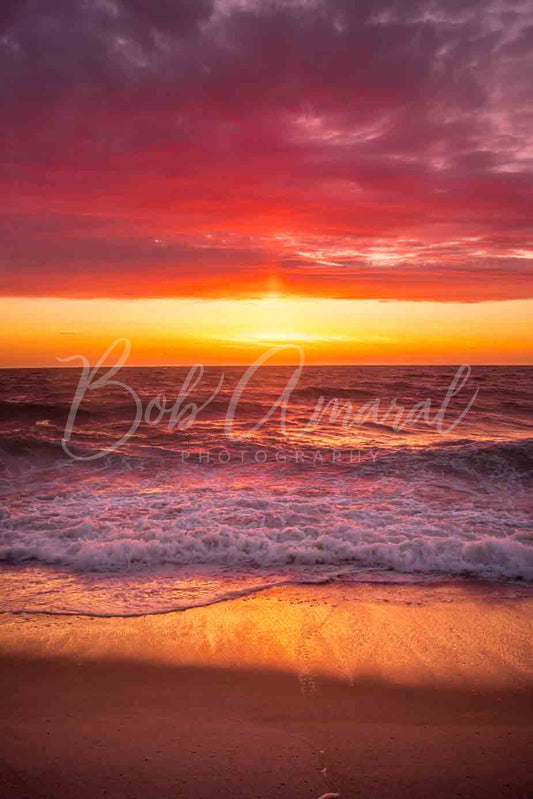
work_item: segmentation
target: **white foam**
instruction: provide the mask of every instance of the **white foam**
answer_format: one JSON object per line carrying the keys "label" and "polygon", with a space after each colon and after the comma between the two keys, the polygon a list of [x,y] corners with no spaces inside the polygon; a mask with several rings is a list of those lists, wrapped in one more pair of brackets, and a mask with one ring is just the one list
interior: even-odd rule
{"label": "white foam", "polygon": [[253,567],[339,565],[386,568],[402,573],[436,572],[533,580],[533,541],[526,512],[504,497],[476,497],[467,493],[453,497],[437,492],[430,493],[426,485],[387,479],[371,485],[365,482],[337,485],[332,480],[314,481],[310,496],[303,485],[276,491],[267,485],[237,487],[207,481],[184,490],[154,480],[145,492],[135,485],[97,483],[89,490],[59,491],[12,504],[10,514],[0,514],[0,559],[17,563],[33,561],[68,566],[87,571],[106,571],[161,564],[204,564]]}

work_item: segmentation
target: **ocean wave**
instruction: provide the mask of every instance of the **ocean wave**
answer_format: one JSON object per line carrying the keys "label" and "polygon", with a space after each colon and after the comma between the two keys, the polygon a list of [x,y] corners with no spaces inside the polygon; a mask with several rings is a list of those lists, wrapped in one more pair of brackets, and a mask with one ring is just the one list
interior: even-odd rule
{"label": "ocean wave", "polygon": [[376,398],[376,387],[371,385],[365,387],[360,385],[355,387],[350,387],[346,388],[333,385],[309,385],[293,389],[290,396],[296,400],[309,399],[315,400],[322,396],[327,399],[332,399],[336,397],[343,400],[345,402],[351,399],[354,401],[361,398]]}
{"label": "ocean wave", "polygon": [[[33,471],[38,465],[40,456],[60,460],[67,466],[70,462],[63,448],[60,437],[45,435],[41,432],[46,427],[42,428],[38,427],[38,433],[33,435],[28,432],[16,432],[0,435],[0,456],[5,455],[26,459],[28,465]],[[71,451],[80,456],[86,455],[92,450],[73,443],[70,447]]]}
{"label": "ocean wave", "polygon": [[[56,423],[60,422],[65,424],[70,410],[70,404],[62,403],[44,403],[27,400],[19,401],[0,400],[0,412],[6,420],[15,421],[19,422],[24,421],[50,420]],[[89,420],[92,414],[88,409],[80,407],[78,411],[78,418],[84,420]]]}
{"label": "ocean wave", "polygon": [[[69,616],[80,616],[92,618],[138,618],[146,616],[165,615],[214,605],[253,595],[277,587],[296,585],[325,585],[332,581],[331,577],[311,577],[307,579],[300,578],[278,579],[268,580],[252,586],[247,585],[241,589],[213,591],[208,597],[200,595],[180,602],[167,604],[163,607],[150,607],[154,604],[144,598],[142,609],[116,611],[116,607],[105,610],[90,608],[83,609],[78,607],[68,608],[61,607],[57,608],[51,607],[42,608],[27,606],[5,609],[0,609],[0,615],[17,616],[22,615]],[[61,601],[59,595],[53,598]]]}
{"label": "ocean wave", "polygon": [[[385,569],[399,575],[440,573],[533,580],[533,541],[530,499],[533,441],[523,423],[526,405],[513,388],[526,391],[533,373],[514,370],[485,372],[480,404],[453,434],[446,437],[430,426],[398,432],[374,423],[347,430],[327,420],[313,432],[298,436],[297,425],[283,436],[278,413],[246,441],[231,441],[225,436],[224,419],[230,394],[217,396],[188,430],[169,432],[165,425],[143,425],[116,452],[83,464],[68,458],[60,443],[76,377],[67,370],[43,374],[37,370],[34,374],[16,374],[2,386],[0,440],[0,490],[4,496],[0,516],[0,561],[15,564],[33,563],[54,565],[84,574],[123,572],[166,565],[266,569],[275,567]],[[446,382],[446,374],[430,369],[310,370],[304,384],[294,392],[293,412],[299,421],[311,418],[316,396],[375,397],[411,386],[413,398]],[[119,392],[104,395],[102,403],[92,396],[78,417],[70,447],[77,455],[93,455],[114,445],[129,428],[132,407]],[[265,415],[284,384],[278,373],[266,371],[264,383],[241,399],[236,427],[248,430]],[[157,370],[132,370],[144,402],[158,393]],[[229,464],[204,458],[209,452],[230,454]],[[171,389],[180,385],[181,373],[172,373]],[[253,462],[256,450],[265,454],[265,463]],[[277,451],[287,454],[284,463],[276,460]],[[306,459],[299,462],[293,455],[301,451]],[[425,382],[408,382],[423,374]]]}
{"label": "ocean wave", "polygon": [[469,541],[461,541],[451,537],[432,541],[419,535],[402,542],[385,541],[366,543],[358,542],[350,537],[324,534],[312,539],[272,540],[261,546],[255,537],[242,535],[231,537],[223,533],[210,535],[204,540],[186,535],[173,541],[142,540],[129,537],[110,541],[88,541],[66,550],[49,541],[29,541],[0,546],[0,560],[11,564],[36,562],[51,565],[70,566],[82,571],[93,572],[121,571],[145,566],[206,564],[255,568],[271,568],[277,566],[311,567],[321,565],[389,569],[401,574],[428,574],[455,575],[533,581],[533,542],[526,543],[512,537],[503,540],[495,537],[485,536]]}
{"label": "ocean wave", "polygon": [[448,440],[442,437],[428,444],[423,443],[419,446],[407,445],[385,448],[375,447],[376,463],[381,456],[380,464],[387,462],[398,469],[402,465],[411,472],[423,469],[449,470],[451,472],[469,472],[471,476],[485,477],[490,476],[511,479],[517,476],[526,479],[533,474],[533,438],[529,438],[496,441],[484,439],[480,440],[464,439]]}
{"label": "ocean wave", "polygon": [[337,484],[330,479],[314,480],[312,493],[305,481],[298,487],[248,485],[242,488],[213,484],[206,478],[204,483],[180,492],[175,486],[158,484],[154,479],[140,491],[137,479],[109,491],[104,470],[99,484],[92,480],[88,488],[73,493],[66,482],[61,490],[36,492],[29,501],[5,511],[0,522],[0,560],[10,563],[37,562],[67,566],[83,571],[109,571],[164,564],[186,565],[203,564],[265,568],[284,565],[306,566],[351,564],[361,568],[388,568],[400,573],[437,572],[533,580],[533,538],[526,494],[516,490],[478,496],[477,490],[460,481],[380,478],[377,482],[359,481]]}

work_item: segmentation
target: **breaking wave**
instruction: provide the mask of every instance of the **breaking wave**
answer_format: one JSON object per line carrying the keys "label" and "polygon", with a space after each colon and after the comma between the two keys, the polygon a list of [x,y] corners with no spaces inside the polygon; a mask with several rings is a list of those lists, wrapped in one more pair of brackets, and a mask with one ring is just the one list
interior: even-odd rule
{"label": "breaking wave", "polygon": [[[121,449],[91,463],[70,460],[61,447],[61,436],[77,377],[68,370],[14,371],[0,387],[0,560],[6,569],[42,569],[34,587],[34,604],[45,610],[58,607],[69,573],[89,582],[92,597],[115,576],[122,576],[138,594],[147,574],[157,575],[138,607],[177,608],[254,587],[284,580],[328,579],[337,574],[363,575],[374,570],[404,581],[431,575],[463,575],[494,580],[533,581],[533,530],[531,498],[533,453],[530,419],[530,370],[480,368],[477,380],[481,387],[479,405],[450,437],[418,425],[399,433],[382,424],[366,424],[364,429],[343,430],[328,420],[307,436],[282,435],[275,417],[243,442],[228,441],[223,431],[229,393],[216,398],[191,429],[181,431],[143,425]],[[447,371],[408,367],[389,370],[313,369],[293,395],[296,422],[311,418],[317,396],[351,398],[356,403],[402,390],[413,403],[450,380]],[[115,394],[102,404],[93,400],[79,414],[70,449],[83,456],[113,445],[131,423],[131,407]],[[273,369],[242,403],[237,424],[248,425],[264,415],[284,381]],[[143,398],[155,396],[164,377],[172,382],[169,397],[178,394],[178,372],[135,371]],[[124,613],[135,613],[131,591],[124,601],[117,596],[103,604],[106,614],[122,602]],[[59,576],[49,592],[40,589],[43,568]],[[199,589],[198,575],[208,569],[211,588]],[[223,570],[223,581],[212,589],[213,573]],[[162,582],[160,570],[173,568],[173,578]],[[216,458],[223,451],[230,462]],[[236,574],[238,584],[227,583]],[[253,460],[259,449],[262,461]]]}

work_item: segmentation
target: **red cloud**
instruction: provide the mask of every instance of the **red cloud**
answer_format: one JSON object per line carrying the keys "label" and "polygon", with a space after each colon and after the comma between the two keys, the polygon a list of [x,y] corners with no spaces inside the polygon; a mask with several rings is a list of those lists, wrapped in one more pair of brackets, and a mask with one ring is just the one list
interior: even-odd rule
{"label": "red cloud", "polygon": [[5,156],[1,168],[3,260],[0,269],[0,292],[7,295],[76,296],[255,296],[275,281],[284,291],[329,296],[476,301],[531,296],[532,113],[528,72],[532,64],[533,10],[508,3],[489,9],[483,2],[347,2],[225,4],[175,2],[92,4],[64,0],[52,5],[32,2],[6,8],[0,59],[5,122],[0,133]]}

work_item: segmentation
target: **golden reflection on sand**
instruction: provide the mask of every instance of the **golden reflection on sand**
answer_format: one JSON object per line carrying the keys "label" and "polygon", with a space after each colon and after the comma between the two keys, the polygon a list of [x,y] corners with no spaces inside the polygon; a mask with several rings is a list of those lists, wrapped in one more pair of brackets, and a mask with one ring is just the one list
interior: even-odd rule
{"label": "golden reflection on sand", "polygon": [[83,660],[130,660],[169,665],[270,670],[296,674],[304,685],[323,675],[350,682],[370,680],[402,685],[456,685],[522,687],[533,680],[533,597],[503,598],[494,596],[494,591],[459,586],[345,586],[337,584],[322,586],[284,586],[203,608],[160,615],[131,618],[100,618],[77,616],[4,616],[0,622],[0,643],[4,654],[37,657],[62,657]]}

